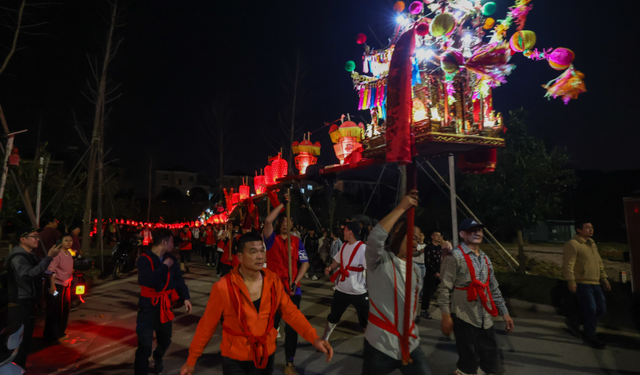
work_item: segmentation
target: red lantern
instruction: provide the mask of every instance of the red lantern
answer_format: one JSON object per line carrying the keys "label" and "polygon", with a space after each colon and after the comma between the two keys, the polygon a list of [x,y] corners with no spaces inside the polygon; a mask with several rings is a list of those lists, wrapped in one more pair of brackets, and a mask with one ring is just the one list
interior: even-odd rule
{"label": "red lantern", "polygon": [[259,194],[264,194],[266,191],[266,187],[265,176],[261,175],[259,176],[255,176],[254,179],[254,187],[256,194],[261,195]]}
{"label": "red lantern", "polygon": [[233,193],[232,196],[232,204],[238,204],[240,200],[240,193]]}
{"label": "red lantern", "polygon": [[460,155],[458,161],[458,167],[462,173],[467,173],[482,174],[494,172],[497,161],[497,149],[494,148],[490,149],[482,148],[477,150],[476,150]]}
{"label": "red lantern", "polygon": [[12,166],[18,166],[20,161],[19,152],[18,148],[13,148],[9,157],[8,163]]}
{"label": "red lantern", "polygon": [[272,163],[272,167],[275,179],[278,179],[286,177],[288,172],[288,163],[283,159],[279,157],[279,158],[273,161]]}
{"label": "red lantern", "polygon": [[273,169],[270,165],[269,165],[264,168],[265,176],[265,182],[266,186],[269,186],[275,184],[275,175]]}
{"label": "red lantern", "polygon": [[250,187],[247,185],[241,185],[239,188],[239,199],[242,200],[248,199],[250,196]]}
{"label": "red lantern", "polygon": [[301,152],[300,154],[295,157],[295,163],[301,175],[302,175],[306,174],[306,170],[309,165],[313,165],[317,163],[317,158],[307,152]]}

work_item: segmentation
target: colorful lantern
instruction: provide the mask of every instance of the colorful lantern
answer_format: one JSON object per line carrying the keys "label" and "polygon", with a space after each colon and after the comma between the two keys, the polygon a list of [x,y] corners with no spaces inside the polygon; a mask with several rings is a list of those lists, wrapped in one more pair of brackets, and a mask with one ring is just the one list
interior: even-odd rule
{"label": "colorful lantern", "polygon": [[233,193],[232,196],[232,204],[238,204],[240,200],[240,193]]}
{"label": "colorful lantern", "polygon": [[264,175],[258,175],[254,177],[254,188],[257,195],[263,194],[266,193],[266,179]]}
{"label": "colorful lantern", "polygon": [[353,121],[345,121],[342,125],[338,126],[334,125],[329,129],[330,136],[333,142],[337,144],[334,145],[334,150],[339,160],[341,165],[344,164],[346,158],[355,150],[362,146],[361,142],[363,138],[364,128],[363,124],[356,125]]}
{"label": "colorful lantern", "polygon": [[275,180],[276,179],[278,179],[286,177],[288,173],[288,164],[285,160],[281,158],[280,154],[279,154],[277,159],[272,162],[272,168]]}
{"label": "colorful lantern", "polygon": [[301,175],[304,175],[308,166],[316,164],[317,160],[316,156],[320,155],[321,144],[317,141],[315,144],[311,143],[309,139],[305,138],[301,143],[295,142],[292,145],[292,150],[294,154],[298,154],[295,158],[295,163]]}
{"label": "colorful lantern", "polygon": [[269,165],[264,168],[265,178],[265,182],[266,186],[270,186],[275,184],[275,177],[273,169],[270,165]]}
{"label": "colorful lantern", "polygon": [[239,188],[239,196],[242,201],[249,198],[250,196],[250,187],[247,185],[241,185]]}

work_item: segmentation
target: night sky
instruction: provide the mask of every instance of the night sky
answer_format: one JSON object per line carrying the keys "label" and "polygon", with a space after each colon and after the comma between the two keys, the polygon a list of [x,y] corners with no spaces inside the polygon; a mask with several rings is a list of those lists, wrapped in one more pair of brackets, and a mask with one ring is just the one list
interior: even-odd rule
{"label": "night sky", "polygon": [[[306,74],[300,83],[304,94],[297,118],[300,128],[311,132],[347,113],[369,119],[367,112],[357,112],[358,97],[344,68],[346,60],[355,60],[361,72],[362,47],[354,43],[357,32],[366,33],[369,46],[382,48],[370,28],[383,43],[390,37],[395,18],[392,1],[255,1],[227,2],[208,0],[127,1],[117,36],[125,39],[111,68],[111,79],[120,86],[122,97],[112,103],[106,134],[105,149],[113,148],[106,160],[117,158],[120,165],[143,177],[151,154],[157,167],[181,166],[213,176],[218,175],[217,146],[208,141],[201,128],[207,107],[217,98],[224,98],[232,115],[233,129],[227,150],[226,172],[243,171],[250,173],[264,166],[275,150],[263,140],[267,137],[282,137],[277,115],[288,109],[287,91],[298,52]],[[518,54],[510,61],[518,65],[506,84],[494,91],[494,106],[505,114],[522,106],[529,111],[530,132],[552,145],[568,148],[575,168],[612,170],[640,168],[640,128],[636,116],[638,78],[634,54],[632,10],[614,14],[611,6],[597,1],[535,0],[525,28],[537,32],[537,48],[568,47],[576,53],[575,68],[584,73],[588,92],[565,106],[560,99],[546,101],[542,85],[560,75],[545,62],[531,61]],[[39,142],[48,141],[55,158],[64,158],[70,145],[85,149],[74,127],[74,114],[89,135],[94,108],[82,95],[90,75],[87,55],[97,56],[105,38],[108,7],[104,1],[66,0],[34,13],[34,20],[49,23],[34,30],[43,35],[25,35],[20,40],[21,47],[0,79],[0,100],[12,131],[29,127],[29,133],[18,137],[17,145],[27,154]],[[313,134],[311,140],[323,142],[321,163],[337,163],[326,127]],[[513,0],[497,0],[496,20],[503,17]],[[1,44],[7,45],[7,33],[3,30]]]}

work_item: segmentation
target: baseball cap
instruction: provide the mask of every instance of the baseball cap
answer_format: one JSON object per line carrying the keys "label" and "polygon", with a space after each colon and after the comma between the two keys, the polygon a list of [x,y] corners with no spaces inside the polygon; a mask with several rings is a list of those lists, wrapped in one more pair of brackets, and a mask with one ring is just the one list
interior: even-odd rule
{"label": "baseball cap", "polygon": [[360,240],[361,239],[359,235],[359,233],[361,229],[358,223],[354,222],[346,222],[342,224],[343,229],[345,227],[352,231],[356,240]]}
{"label": "baseball cap", "polygon": [[38,232],[40,229],[36,227],[31,227],[25,226],[20,228],[15,232],[17,233],[19,238],[21,237],[25,237],[29,234],[31,233]]}
{"label": "baseball cap", "polygon": [[471,218],[466,218],[460,225],[459,230],[463,231],[467,231],[472,228],[486,228],[483,224],[476,220]]}

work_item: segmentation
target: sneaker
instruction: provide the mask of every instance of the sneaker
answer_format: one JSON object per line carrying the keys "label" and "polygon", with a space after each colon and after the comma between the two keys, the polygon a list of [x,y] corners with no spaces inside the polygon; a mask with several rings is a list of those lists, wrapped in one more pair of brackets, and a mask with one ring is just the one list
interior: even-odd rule
{"label": "sneaker", "polygon": [[287,362],[285,366],[284,375],[299,375],[299,373],[296,369],[294,364],[291,362]]}
{"label": "sneaker", "polygon": [[305,276],[303,277],[308,279],[309,278],[309,274],[307,273],[306,273],[303,275]]}
{"label": "sneaker", "polygon": [[161,361],[156,361],[154,364],[154,371],[156,375],[160,374],[164,371],[164,367],[163,360],[159,360]]}
{"label": "sneaker", "polygon": [[596,338],[592,339],[584,339],[585,343],[593,348],[598,350],[602,350],[606,348],[606,344]]}
{"label": "sneaker", "polygon": [[567,324],[567,326],[566,330],[573,336],[577,338],[582,338],[582,333],[579,328],[578,326],[571,325]]}
{"label": "sneaker", "polygon": [[211,267],[211,264],[209,263],[206,264],[208,265],[206,266]]}
{"label": "sneaker", "polygon": [[314,275],[313,275],[311,279],[315,281],[316,280],[318,280],[318,277]]}
{"label": "sneaker", "polygon": [[429,313],[427,310],[422,310],[419,317],[427,319],[432,320],[433,318]]}

